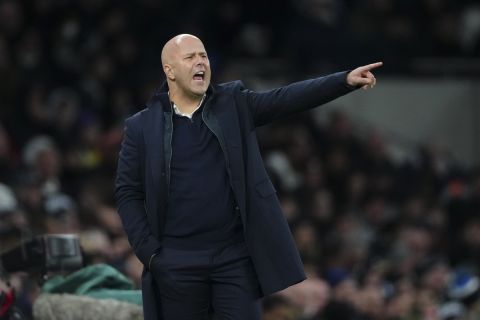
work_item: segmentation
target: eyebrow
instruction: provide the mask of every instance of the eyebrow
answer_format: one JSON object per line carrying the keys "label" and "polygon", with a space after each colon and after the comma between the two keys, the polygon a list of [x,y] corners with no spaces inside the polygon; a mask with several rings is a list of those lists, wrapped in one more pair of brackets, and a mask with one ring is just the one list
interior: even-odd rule
{"label": "eyebrow", "polygon": [[206,55],[208,54],[204,51],[200,51],[198,52],[190,52],[183,55],[183,57],[186,57],[197,54],[197,53],[201,55]]}

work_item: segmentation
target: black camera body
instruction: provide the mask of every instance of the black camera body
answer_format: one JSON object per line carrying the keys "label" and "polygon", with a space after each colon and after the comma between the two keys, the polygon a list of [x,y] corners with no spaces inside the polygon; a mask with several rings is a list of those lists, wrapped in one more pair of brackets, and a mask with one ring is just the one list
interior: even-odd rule
{"label": "black camera body", "polygon": [[0,255],[0,261],[4,271],[9,272],[25,271],[28,272],[39,272],[42,274],[52,271],[60,271],[77,270],[83,266],[83,259],[80,247],[78,236],[69,234],[57,234],[53,235],[44,235],[36,237],[31,240],[24,242],[18,246]]}

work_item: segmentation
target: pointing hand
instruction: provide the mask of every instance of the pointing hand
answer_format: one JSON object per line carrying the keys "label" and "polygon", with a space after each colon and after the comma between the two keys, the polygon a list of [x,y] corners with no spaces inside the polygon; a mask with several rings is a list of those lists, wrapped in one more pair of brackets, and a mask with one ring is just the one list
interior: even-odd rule
{"label": "pointing hand", "polygon": [[359,67],[351,71],[347,76],[347,83],[351,86],[355,87],[360,86],[364,89],[372,88],[376,85],[376,80],[374,76],[371,71],[372,70],[379,67],[383,65],[383,62],[377,62],[375,63]]}

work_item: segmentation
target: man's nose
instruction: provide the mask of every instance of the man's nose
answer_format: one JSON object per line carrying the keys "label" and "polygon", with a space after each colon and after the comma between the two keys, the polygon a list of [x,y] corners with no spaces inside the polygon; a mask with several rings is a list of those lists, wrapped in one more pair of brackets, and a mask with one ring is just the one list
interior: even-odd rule
{"label": "man's nose", "polygon": [[197,56],[195,61],[195,65],[199,66],[204,65],[204,59],[202,57],[198,56]]}

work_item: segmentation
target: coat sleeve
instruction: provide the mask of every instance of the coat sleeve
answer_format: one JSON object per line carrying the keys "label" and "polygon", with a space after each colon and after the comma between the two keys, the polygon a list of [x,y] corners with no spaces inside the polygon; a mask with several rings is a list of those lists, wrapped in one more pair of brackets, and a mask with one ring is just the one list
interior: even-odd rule
{"label": "coat sleeve", "polygon": [[347,71],[336,73],[322,77],[296,82],[286,86],[263,92],[257,92],[246,89],[241,89],[241,94],[246,96],[247,103],[253,118],[255,126],[260,126],[268,123],[278,118],[294,113],[302,111],[319,106],[337,98],[356,89],[356,87],[349,86],[346,82]]}
{"label": "coat sleeve", "polygon": [[141,145],[142,141],[141,136],[136,128],[140,126],[132,121],[133,117],[125,120],[124,134],[118,161],[115,185],[115,198],[117,206],[117,210],[121,218],[123,226],[133,250],[141,262],[148,267],[149,259],[161,246],[160,242],[153,236],[148,223],[145,206],[145,195],[141,169]]}

